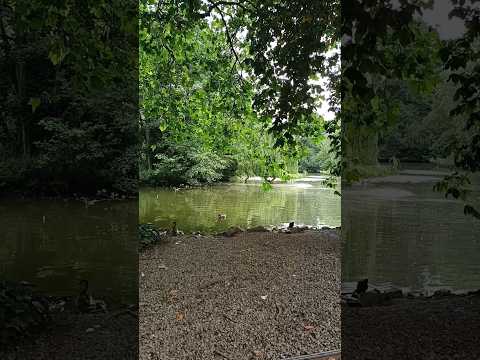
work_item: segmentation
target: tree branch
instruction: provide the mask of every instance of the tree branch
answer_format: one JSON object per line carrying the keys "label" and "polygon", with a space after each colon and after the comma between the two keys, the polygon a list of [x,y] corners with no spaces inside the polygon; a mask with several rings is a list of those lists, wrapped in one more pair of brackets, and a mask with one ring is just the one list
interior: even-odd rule
{"label": "tree branch", "polygon": [[[214,2],[210,1],[210,4],[207,11],[204,13],[199,14],[201,18],[204,18],[210,16],[211,12],[215,9],[221,11],[220,7],[221,5],[232,6],[237,6],[241,8],[246,11],[247,11],[251,10],[247,8],[242,2],[232,1],[218,1]],[[244,1],[253,7],[255,7],[254,4],[249,1]]]}
{"label": "tree branch", "polygon": [[[215,3],[215,7],[218,11],[220,15],[222,21],[225,27],[225,34],[231,50],[235,58],[235,61],[232,67],[231,72],[233,72],[233,70],[240,61],[239,57],[234,45],[233,39],[230,33],[226,19],[225,19],[223,11],[219,8],[218,3]],[[243,80],[243,79],[240,74],[240,79]]]}

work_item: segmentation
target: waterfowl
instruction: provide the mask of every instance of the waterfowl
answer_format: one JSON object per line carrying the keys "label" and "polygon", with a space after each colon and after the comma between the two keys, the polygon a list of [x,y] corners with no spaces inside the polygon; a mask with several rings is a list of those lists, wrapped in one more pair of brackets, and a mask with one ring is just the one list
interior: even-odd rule
{"label": "waterfowl", "polygon": [[360,294],[362,294],[366,292],[368,288],[368,279],[363,279],[365,280],[358,281],[356,289],[352,295],[353,296],[357,297]]}
{"label": "waterfowl", "polygon": [[79,295],[77,299],[77,304],[76,304],[79,311],[83,313],[89,312],[91,311],[94,304],[92,296],[89,293],[89,284],[87,280],[80,280],[80,285],[81,289]]}
{"label": "waterfowl", "polygon": [[172,223],[172,227],[170,231],[169,230],[169,235],[174,236],[178,235],[177,224],[175,221]]}
{"label": "waterfowl", "polygon": [[89,292],[89,285],[88,281],[84,279],[80,281],[81,290],[77,299],[77,307],[80,312],[84,313],[101,311],[106,312],[107,310],[106,303],[101,300],[95,300]]}

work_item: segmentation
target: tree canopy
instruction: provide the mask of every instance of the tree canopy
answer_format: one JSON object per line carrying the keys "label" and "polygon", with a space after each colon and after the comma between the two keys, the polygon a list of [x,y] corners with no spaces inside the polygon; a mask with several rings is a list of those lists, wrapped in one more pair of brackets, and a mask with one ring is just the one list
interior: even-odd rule
{"label": "tree canopy", "polygon": [[[141,179],[148,184],[156,185],[203,184],[227,179],[233,175],[262,177],[267,183],[278,177],[287,178],[298,171],[298,160],[309,152],[304,145],[307,138],[321,139],[324,132],[324,121],[316,111],[319,105],[321,86],[314,80],[330,69],[324,53],[335,46],[335,27],[331,4],[320,9],[318,2],[299,1],[294,3],[260,2],[247,2],[143,1],[140,6],[140,105],[142,113],[141,124],[143,143]],[[329,25],[319,18],[309,15],[322,9],[328,16]],[[325,168],[331,164],[324,161]]]}
{"label": "tree canopy", "polygon": [[57,2],[39,1],[3,1],[0,6],[0,67],[4,75],[0,79],[0,189],[4,191],[18,189],[32,193],[59,194],[78,192],[93,192],[102,188],[117,192],[136,192],[137,154],[136,120],[137,116],[138,72],[136,52],[138,36],[136,18],[136,6],[127,1],[118,0],[114,1],[80,2],[72,0]]}

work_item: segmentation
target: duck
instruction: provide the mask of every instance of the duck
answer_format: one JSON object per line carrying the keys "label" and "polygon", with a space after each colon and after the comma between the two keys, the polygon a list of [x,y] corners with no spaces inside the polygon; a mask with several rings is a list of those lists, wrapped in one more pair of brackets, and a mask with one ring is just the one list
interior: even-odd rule
{"label": "duck", "polygon": [[357,297],[358,297],[358,295],[365,293],[368,289],[369,285],[368,284],[368,279],[364,279],[359,281],[358,281],[356,289],[352,295],[352,296]]}
{"label": "duck", "polygon": [[177,223],[175,221],[172,223],[172,227],[169,232],[169,235],[174,236],[178,235],[179,231],[178,233],[177,227]]}
{"label": "duck", "polygon": [[218,220],[225,220],[226,218],[226,214],[218,214]]}
{"label": "duck", "polygon": [[77,307],[80,312],[85,313],[90,312],[92,309],[93,303],[93,299],[89,292],[89,284],[87,280],[82,279],[79,283],[81,288],[80,292],[77,299],[77,304],[76,302]]}
{"label": "duck", "polygon": [[86,313],[97,312],[101,311],[106,312],[107,310],[106,303],[102,300],[95,300],[89,292],[89,284],[88,280],[82,279],[80,282],[81,289],[79,295],[77,299],[77,306],[78,310],[82,313]]}

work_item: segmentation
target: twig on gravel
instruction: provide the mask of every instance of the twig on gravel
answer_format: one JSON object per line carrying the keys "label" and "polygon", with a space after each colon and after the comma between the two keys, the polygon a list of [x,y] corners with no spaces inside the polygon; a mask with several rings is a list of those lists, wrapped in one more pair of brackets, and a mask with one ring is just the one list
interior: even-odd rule
{"label": "twig on gravel", "polygon": [[216,351],[215,349],[214,354],[216,354],[223,357],[224,358],[229,360],[233,360],[232,358],[228,356],[217,350]]}
{"label": "twig on gravel", "polygon": [[211,281],[199,287],[199,291],[200,289],[201,291],[213,286],[216,285],[216,284],[221,282],[221,280],[213,280],[215,281]]}
{"label": "twig on gravel", "polygon": [[281,312],[281,306],[277,303],[276,302],[275,307],[276,307],[275,320],[278,320],[278,318]]}
{"label": "twig on gravel", "polygon": [[228,320],[234,323],[239,323],[236,321],[226,314],[223,314],[224,317]]}

